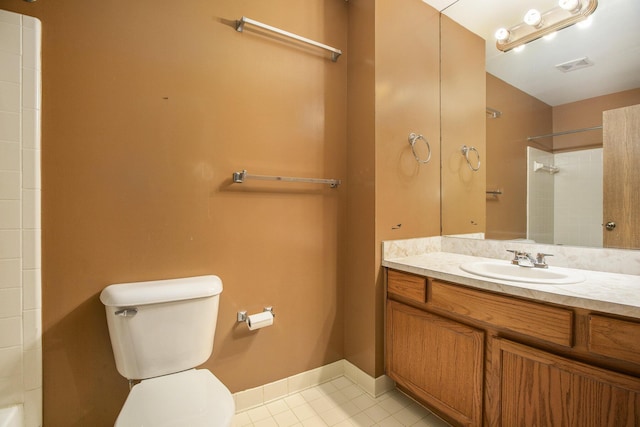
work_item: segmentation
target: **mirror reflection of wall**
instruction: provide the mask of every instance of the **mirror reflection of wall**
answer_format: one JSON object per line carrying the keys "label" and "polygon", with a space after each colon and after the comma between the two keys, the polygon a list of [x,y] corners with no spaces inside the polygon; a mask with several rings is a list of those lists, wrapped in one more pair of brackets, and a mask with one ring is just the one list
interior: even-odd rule
{"label": "mirror reflection of wall", "polygon": [[564,245],[602,247],[603,243],[603,231],[602,227],[603,219],[603,171],[602,148],[588,149],[554,154],[554,161],[560,172],[554,175],[554,243]]}
{"label": "mirror reflection of wall", "polygon": [[527,147],[527,239],[540,243],[579,246],[602,247],[603,198],[602,194],[603,171],[602,148],[597,148],[557,153],[551,153],[531,147]]}
{"label": "mirror reflection of wall", "polygon": [[[555,172],[560,170],[554,166],[554,154],[531,147],[527,147],[527,224],[526,237],[533,242],[550,244],[554,243],[554,239],[555,179]],[[544,165],[541,169],[538,165]]]}
{"label": "mirror reflection of wall", "polygon": [[[446,44],[446,49],[442,48],[440,53],[441,79],[440,83],[441,97],[441,171],[441,197],[447,200],[446,204],[441,204],[441,229],[443,234],[469,234],[484,233],[486,225],[485,193],[486,177],[486,168],[483,163],[486,149],[485,130],[486,123],[483,110],[486,104],[484,48],[484,40],[444,15],[441,19],[441,42]],[[472,151],[462,152],[463,145]]]}
{"label": "mirror reflection of wall", "polygon": [[[634,89],[552,107],[495,77],[487,73],[487,105],[502,112],[498,118],[487,117],[487,189],[502,189],[502,195],[487,197],[487,224],[486,237],[492,239],[530,239],[539,243],[599,247],[603,247],[602,130],[591,128],[601,126],[603,111],[640,103],[640,89]],[[568,175],[560,172],[553,177],[530,174],[533,161],[557,166],[561,164],[580,165],[580,174],[577,170]],[[586,131],[552,137],[538,138],[527,142],[527,138],[562,131],[592,129]],[[528,147],[534,148],[539,157],[527,160]],[[544,180],[554,189],[543,192],[538,186]],[[533,184],[539,193],[529,194]],[[581,171],[586,168],[592,173]]]}
{"label": "mirror reflection of wall", "polygon": [[[501,112],[500,116],[495,118],[487,117],[486,140],[487,190],[500,189],[502,194],[495,196],[488,195],[486,205],[487,214],[486,238],[505,240],[527,238],[527,203],[526,136],[547,134],[552,131],[552,111],[550,106],[518,89],[487,73],[487,105]],[[552,151],[552,139],[542,139],[536,145],[539,149]]]}

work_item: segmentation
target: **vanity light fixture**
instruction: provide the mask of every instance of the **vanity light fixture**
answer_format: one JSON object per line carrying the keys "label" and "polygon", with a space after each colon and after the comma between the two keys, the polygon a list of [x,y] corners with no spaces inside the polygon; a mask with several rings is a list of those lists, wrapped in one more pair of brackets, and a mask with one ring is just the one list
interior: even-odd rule
{"label": "vanity light fixture", "polygon": [[558,6],[542,13],[535,9],[530,9],[523,18],[523,22],[509,28],[500,28],[495,32],[496,46],[499,50],[506,52],[549,34],[577,23],[586,19],[594,12],[598,5],[597,0],[558,0]]}

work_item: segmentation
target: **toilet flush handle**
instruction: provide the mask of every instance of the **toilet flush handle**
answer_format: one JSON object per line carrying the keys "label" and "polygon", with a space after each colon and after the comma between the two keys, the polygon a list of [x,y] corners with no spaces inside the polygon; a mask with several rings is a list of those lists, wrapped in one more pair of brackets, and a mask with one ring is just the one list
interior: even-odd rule
{"label": "toilet flush handle", "polygon": [[117,316],[128,317],[132,317],[136,315],[138,311],[138,309],[134,307],[133,308],[129,307],[131,308],[125,308],[118,310],[114,313]]}

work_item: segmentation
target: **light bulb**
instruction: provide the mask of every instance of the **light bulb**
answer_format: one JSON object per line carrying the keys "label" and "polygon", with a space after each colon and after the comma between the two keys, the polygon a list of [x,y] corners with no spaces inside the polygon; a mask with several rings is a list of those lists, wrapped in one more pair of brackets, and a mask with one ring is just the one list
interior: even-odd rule
{"label": "light bulb", "polygon": [[581,9],[582,5],[580,0],[559,0],[558,4],[560,8],[561,8],[572,13],[576,13]]}
{"label": "light bulb", "polygon": [[524,22],[528,25],[538,28],[540,27],[542,22],[542,18],[540,13],[539,11],[535,9],[531,9],[525,14],[524,18]]}
{"label": "light bulb", "polygon": [[510,35],[510,31],[505,28],[499,28],[495,33],[495,37],[498,42],[505,42],[509,39]]}
{"label": "light bulb", "polygon": [[521,52],[525,49],[525,45],[523,44],[519,46],[518,46],[513,49],[514,52]]}
{"label": "light bulb", "polygon": [[548,41],[552,40],[556,37],[557,33],[556,31],[553,32],[548,34],[544,36],[543,35],[543,39]]}

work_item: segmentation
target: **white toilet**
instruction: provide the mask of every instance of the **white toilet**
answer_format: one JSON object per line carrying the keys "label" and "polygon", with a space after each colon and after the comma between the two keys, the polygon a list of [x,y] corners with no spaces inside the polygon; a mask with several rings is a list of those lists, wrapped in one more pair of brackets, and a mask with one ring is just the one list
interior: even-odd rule
{"label": "white toilet", "polygon": [[205,426],[226,427],[231,425],[235,409],[233,398],[229,390],[207,369],[193,369],[207,360],[212,353],[222,282],[216,275],[110,285],[102,291],[100,298],[106,309],[108,327],[117,369],[120,374],[130,380],[143,380],[133,386],[115,423],[115,427],[144,426],[162,427],[177,426]]}

